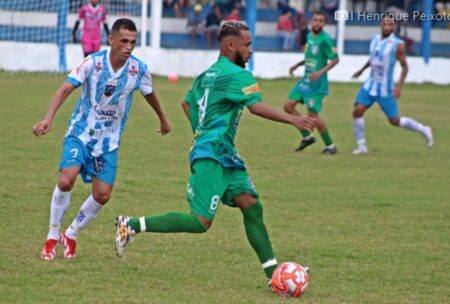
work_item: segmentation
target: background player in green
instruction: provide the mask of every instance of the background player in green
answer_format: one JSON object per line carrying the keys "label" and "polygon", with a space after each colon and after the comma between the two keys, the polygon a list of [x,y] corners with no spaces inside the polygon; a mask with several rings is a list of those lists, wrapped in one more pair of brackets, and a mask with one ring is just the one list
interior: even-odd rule
{"label": "background player in green", "polygon": [[[289,71],[291,75],[300,65],[305,65],[305,72],[302,78],[296,84],[289,93],[288,98],[284,105],[284,110],[288,113],[299,116],[301,115],[295,108],[298,102],[306,105],[309,116],[315,118],[315,124],[325,144],[325,148],[322,153],[327,154],[334,154],[338,151],[329,133],[325,122],[323,118],[318,115],[322,109],[322,101],[324,96],[328,95],[328,85],[327,72],[335,66],[339,60],[335,49],[333,40],[323,29],[326,19],[325,14],[321,12],[315,12],[311,24],[311,31],[307,37],[307,43],[305,49],[305,59],[290,67]],[[299,145],[295,151],[299,151],[316,142],[314,136],[308,131],[299,129],[303,137]]]}
{"label": "background player in green", "polygon": [[190,121],[194,137],[194,141],[190,154],[191,175],[187,187],[187,197],[192,213],[171,212],[157,216],[139,217],[118,216],[116,224],[116,247],[118,256],[122,256],[126,245],[137,233],[145,231],[150,232],[171,233],[180,232],[201,233],[206,232],[211,225],[220,202],[240,209],[243,215],[245,229],[248,240],[258,256],[267,277],[270,286],[270,279],[277,263],[263,219],[263,206],[247,172],[243,161],[235,149],[234,140],[244,105],[254,114],[275,121],[291,124],[296,127],[312,131],[314,127],[313,118],[303,118],[278,111],[260,101],[261,95],[259,86],[249,71],[245,70],[245,66],[252,53],[250,32],[243,22],[227,21],[221,27],[218,34],[220,45],[220,55],[217,61],[197,78],[182,105],[185,113]]}

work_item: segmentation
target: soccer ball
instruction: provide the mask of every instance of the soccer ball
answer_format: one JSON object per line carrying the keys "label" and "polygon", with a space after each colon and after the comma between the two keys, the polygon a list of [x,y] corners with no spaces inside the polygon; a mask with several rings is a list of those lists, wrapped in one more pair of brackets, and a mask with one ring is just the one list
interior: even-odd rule
{"label": "soccer ball", "polygon": [[175,73],[170,73],[168,76],[168,81],[172,83],[176,83],[178,80],[178,75]]}
{"label": "soccer ball", "polygon": [[286,262],[277,266],[273,274],[272,279],[272,287],[274,292],[280,295],[287,297],[298,297],[303,294],[307,287],[308,286],[309,278],[308,274],[302,266],[294,262]]}

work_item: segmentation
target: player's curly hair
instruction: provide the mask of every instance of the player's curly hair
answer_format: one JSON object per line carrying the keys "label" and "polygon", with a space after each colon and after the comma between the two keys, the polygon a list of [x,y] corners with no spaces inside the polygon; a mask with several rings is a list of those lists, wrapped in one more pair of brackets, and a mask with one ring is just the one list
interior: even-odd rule
{"label": "player's curly hair", "polygon": [[250,29],[249,28],[245,22],[239,21],[226,21],[221,24],[217,37],[217,40],[220,42],[226,37],[231,35],[236,36],[240,36],[241,31],[247,31]]}

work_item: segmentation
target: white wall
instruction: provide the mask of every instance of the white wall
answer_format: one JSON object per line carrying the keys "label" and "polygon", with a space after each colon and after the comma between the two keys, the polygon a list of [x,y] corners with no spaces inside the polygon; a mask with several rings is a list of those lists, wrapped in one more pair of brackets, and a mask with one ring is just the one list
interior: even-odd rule
{"label": "white wall", "polygon": [[[218,56],[218,51],[187,50],[179,49],[162,49],[158,50],[137,47],[134,53],[137,57],[145,61],[155,75],[167,75],[171,73],[176,73],[181,76],[190,77],[196,76],[214,62]],[[0,69],[11,71],[58,71],[58,50],[55,44],[4,42],[0,41]],[[426,65],[421,57],[408,57],[409,71],[407,82],[412,83],[420,83],[429,82],[439,84],[450,84],[450,58],[430,58],[430,64]],[[254,57],[254,76],[269,79],[283,77],[288,77],[288,70],[291,65],[303,59],[303,55],[294,53],[279,53],[257,52]],[[367,62],[368,56],[345,55],[338,64],[329,74],[330,81],[346,82],[351,81],[351,75]],[[67,64],[69,69],[75,67],[82,59],[82,52],[80,44],[69,44],[66,51],[67,55]],[[368,71],[360,79],[366,79]],[[396,71],[397,78],[400,71],[398,67]],[[297,75],[301,74],[303,70],[298,70]]]}

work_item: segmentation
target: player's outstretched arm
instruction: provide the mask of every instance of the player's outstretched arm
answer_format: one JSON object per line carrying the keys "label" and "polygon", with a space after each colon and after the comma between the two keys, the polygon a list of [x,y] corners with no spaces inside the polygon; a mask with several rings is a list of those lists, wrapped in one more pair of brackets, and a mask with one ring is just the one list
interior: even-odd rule
{"label": "player's outstretched arm", "polygon": [[57,111],[66,99],[72,92],[76,87],[70,83],[64,82],[54,95],[48,108],[45,118],[34,125],[32,131],[34,135],[39,136],[44,135],[50,131],[52,122],[55,115]]}
{"label": "player's outstretched arm", "polygon": [[271,120],[284,123],[291,124],[298,128],[304,129],[309,131],[313,131],[315,126],[314,119],[307,117],[300,117],[296,116],[283,112],[277,110],[267,105],[262,102],[258,102],[253,104],[248,107],[251,113],[258,116]]}
{"label": "player's outstretched arm", "polygon": [[289,70],[289,74],[292,76],[295,74],[293,74],[296,69],[305,63],[305,61],[303,60],[301,61],[300,62],[296,64],[291,66]]}
{"label": "player's outstretched arm", "polygon": [[157,132],[160,132],[163,136],[171,131],[171,125],[164,112],[157,96],[155,92],[153,92],[149,94],[144,96],[144,97],[148,103],[150,105],[157,115],[160,121],[160,129],[157,130]]}
{"label": "player's outstretched arm", "polygon": [[359,70],[352,75],[352,78],[355,79],[359,78],[360,75],[369,67],[370,67],[370,60],[368,60],[364,66]]}
{"label": "player's outstretched arm", "polygon": [[338,64],[339,60],[340,59],[336,58],[328,62],[328,64],[318,71],[313,73],[309,76],[310,81],[314,81],[316,80],[325,73],[332,69],[332,68]]}

